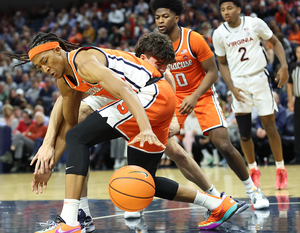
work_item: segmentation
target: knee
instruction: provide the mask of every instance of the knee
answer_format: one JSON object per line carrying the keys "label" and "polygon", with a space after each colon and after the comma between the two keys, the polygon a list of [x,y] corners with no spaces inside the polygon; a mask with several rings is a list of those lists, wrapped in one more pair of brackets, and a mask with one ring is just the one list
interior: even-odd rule
{"label": "knee", "polygon": [[188,160],[188,156],[189,156],[182,147],[178,144],[174,146],[173,146],[167,150],[165,152],[166,155],[172,160],[176,163],[177,161],[181,161],[179,162],[183,163]]}
{"label": "knee", "polygon": [[77,131],[75,127],[71,129],[66,133],[65,140],[66,138],[66,143],[68,143],[73,142],[73,143],[78,141],[79,136],[80,137],[79,133],[81,133]]}

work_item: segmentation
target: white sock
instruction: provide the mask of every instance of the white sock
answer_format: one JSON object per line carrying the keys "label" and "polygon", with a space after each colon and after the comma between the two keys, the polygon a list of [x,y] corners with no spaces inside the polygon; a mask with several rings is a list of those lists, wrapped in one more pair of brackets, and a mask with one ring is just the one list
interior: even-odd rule
{"label": "white sock", "polygon": [[254,184],[250,176],[249,177],[247,180],[243,181],[242,182],[246,190],[246,192],[254,190],[253,189],[253,188],[257,189],[257,188]]}
{"label": "white sock", "polygon": [[202,206],[210,210],[212,210],[218,207],[222,202],[222,198],[212,196],[208,194],[206,194],[200,191],[198,191],[196,197],[194,201],[194,204]]}
{"label": "white sock", "polygon": [[211,195],[218,197],[220,197],[220,194],[214,186],[213,184],[210,188],[211,189],[209,189],[205,191],[204,192]]}
{"label": "white sock", "polygon": [[281,161],[277,162],[279,161],[276,161],[276,169],[284,169],[284,161],[283,160]]}
{"label": "white sock", "polygon": [[79,202],[81,201],[74,199],[64,199],[64,203],[62,211],[60,216],[61,216],[66,223],[67,225],[72,226],[77,226],[78,224],[78,212]]}
{"label": "white sock", "polygon": [[254,169],[258,170],[257,163],[255,162],[251,164],[248,164],[249,168],[250,169],[256,168]]}
{"label": "white sock", "polygon": [[91,216],[88,204],[88,198],[86,197],[82,197],[81,199],[80,197],[79,209],[81,209],[85,212],[86,216]]}

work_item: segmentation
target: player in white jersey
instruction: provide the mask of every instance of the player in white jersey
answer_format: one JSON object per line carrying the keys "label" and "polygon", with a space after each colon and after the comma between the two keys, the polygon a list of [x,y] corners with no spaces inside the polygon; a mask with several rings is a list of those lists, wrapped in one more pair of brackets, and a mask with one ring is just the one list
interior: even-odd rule
{"label": "player in white jersey", "polygon": [[254,105],[257,110],[265,131],[269,139],[270,146],[276,161],[277,172],[275,185],[276,189],[284,189],[287,185],[287,173],[284,164],[282,152],[281,140],[275,125],[275,112],[277,108],[268,79],[268,73],[265,67],[267,64],[267,59],[266,54],[261,44],[261,39],[266,40],[272,44],[275,52],[281,64],[281,68],[278,70],[276,80],[280,89],[288,78],[288,67],[283,47],[279,41],[264,21],[258,18],[246,17],[240,17],[241,7],[241,0],[219,0],[218,3],[222,16],[226,22],[218,27],[213,34],[213,44],[218,61],[221,74],[233,96],[232,108],[235,113],[241,137],[241,146],[247,160],[253,182],[258,188],[259,182],[260,172],[255,161],[254,145],[251,136],[251,112]]}

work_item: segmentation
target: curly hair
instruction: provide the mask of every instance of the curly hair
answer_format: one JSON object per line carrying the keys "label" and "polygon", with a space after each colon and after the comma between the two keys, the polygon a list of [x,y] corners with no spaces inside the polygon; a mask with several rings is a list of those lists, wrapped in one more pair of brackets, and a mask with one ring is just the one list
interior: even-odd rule
{"label": "curly hair", "polygon": [[152,11],[153,14],[155,14],[156,10],[160,8],[165,8],[169,9],[174,12],[175,12],[175,14],[179,16],[183,13],[184,9],[183,4],[181,0],[151,0],[150,3],[150,7]]}
{"label": "curly hair", "polygon": [[[77,45],[64,40],[56,36],[55,34],[51,33],[43,33],[41,32],[36,35],[31,43],[28,45],[29,49],[30,50],[35,47],[41,44],[43,44],[49,42],[59,42],[60,47],[64,50],[69,52],[80,47],[80,46]],[[9,57],[13,59],[14,58],[21,61],[23,62],[14,66],[13,69],[18,66],[31,62],[29,58],[28,54],[15,54],[5,51],[4,54]]]}
{"label": "curly hair", "polygon": [[218,3],[217,4],[220,9],[220,6],[225,2],[234,2],[232,3],[238,7],[241,7],[241,0],[218,0]]}
{"label": "curly hair", "polygon": [[141,57],[141,54],[145,54],[148,58],[152,56],[153,57],[163,64],[168,64],[176,62],[175,55],[175,54],[171,40],[166,36],[165,35],[154,32],[150,33],[146,33],[141,36],[138,42],[135,47],[135,52],[137,57]]}

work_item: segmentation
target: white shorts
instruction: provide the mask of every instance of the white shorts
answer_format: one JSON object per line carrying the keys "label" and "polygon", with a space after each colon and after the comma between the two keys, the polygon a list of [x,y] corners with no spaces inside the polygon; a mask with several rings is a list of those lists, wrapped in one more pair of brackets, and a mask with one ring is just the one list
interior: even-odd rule
{"label": "white shorts", "polygon": [[251,113],[253,109],[253,105],[256,108],[259,116],[264,116],[273,114],[275,110],[278,111],[277,105],[275,101],[273,96],[272,89],[269,84],[268,77],[268,71],[265,70],[255,74],[248,76],[232,77],[232,79],[234,86],[244,90],[247,94],[241,93],[244,96],[246,103],[241,102],[237,101],[235,97],[233,96],[232,108],[235,113]]}

